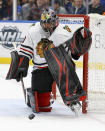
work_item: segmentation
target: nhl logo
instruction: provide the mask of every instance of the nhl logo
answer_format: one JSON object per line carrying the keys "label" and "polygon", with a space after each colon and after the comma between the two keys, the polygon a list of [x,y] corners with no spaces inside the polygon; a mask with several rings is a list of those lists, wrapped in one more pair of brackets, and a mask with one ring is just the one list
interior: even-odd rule
{"label": "nhl logo", "polygon": [[10,49],[10,50],[14,48],[12,43],[14,42],[18,44],[15,45],[17,46],[21,44],[22,41],[23,43],[24,38],[21,38],[21,35],[22,31],[21,33],[17,27],[8,26],[10,27],[8,27],[4,26],[0,32],[0,44],[5,48]]}

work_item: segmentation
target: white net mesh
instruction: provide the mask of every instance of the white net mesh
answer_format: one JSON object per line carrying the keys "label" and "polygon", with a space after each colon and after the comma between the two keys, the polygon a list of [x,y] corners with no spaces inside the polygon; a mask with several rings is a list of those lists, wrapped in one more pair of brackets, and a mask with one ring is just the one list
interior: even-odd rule
{"label": "white net mesh", "polygon": [[90,111],[104,111],[105,113],[105,31],[105,16],[95,15],[97,14],[92,15],[91,13],[90,18],[89,26],[90,24],[90,29],[92,32],[92,46],[89,52],[89,58],[88,65],[89,63],[88,72],[88,105],[87,110]]}

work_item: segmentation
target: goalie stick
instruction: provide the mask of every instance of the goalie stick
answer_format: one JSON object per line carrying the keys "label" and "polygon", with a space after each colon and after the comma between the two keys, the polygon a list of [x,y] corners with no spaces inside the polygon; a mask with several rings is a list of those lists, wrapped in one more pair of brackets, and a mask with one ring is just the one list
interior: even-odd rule
{"label": "goalie stick", "polygon": [[[21,74],[20,82],[21,81],[23,91],[25,102],[26,104],[26,90],[24,84],[23,78]],[[34,119],[35,115],[35,113],[30,113],[32,114],[29,114],[28,118],[31,120]]]}
{"label": "goalie stick", "polygon": [[23,79],[22,74],[20,78],[20,79],[22,86],[24,97],[26,103],[26,92]]}
{"label": "goalie stick", "polygon": [[[22,75],[21,73],[20,79],[22,86],[24,96],[25,102],[26,104],[26,92],[23,79]],[[16,49],[16,43],[14,43],[16,42],[12,43],[14,47],[15,51]]]}

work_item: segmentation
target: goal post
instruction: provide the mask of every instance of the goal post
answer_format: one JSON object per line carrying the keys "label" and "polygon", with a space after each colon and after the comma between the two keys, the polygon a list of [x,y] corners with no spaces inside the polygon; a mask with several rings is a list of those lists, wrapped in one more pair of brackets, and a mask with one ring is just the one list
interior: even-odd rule
{"label": "goal post", "polygon": [[[72,32],[74,32],[80,27],[84,27],[82,26],[89,28],[92,33],[92,45],[88,53],[87,53],[77,61],[75,61],[77,69],[76,70],[77,73],[81,82],[86,93],[86,98],[82,103],[82,111],[83,113],[99,111],[100,112],[105,112],[105,55],[105,32],[104,34],[105,26],[105,16],[103,16],[95,14],[91,14],[89,15],[59,15],[59,19],[61,24],[64,24],[69,26]],[[57,96],[56,94],[57,98],[59,96],[56,92]]]}

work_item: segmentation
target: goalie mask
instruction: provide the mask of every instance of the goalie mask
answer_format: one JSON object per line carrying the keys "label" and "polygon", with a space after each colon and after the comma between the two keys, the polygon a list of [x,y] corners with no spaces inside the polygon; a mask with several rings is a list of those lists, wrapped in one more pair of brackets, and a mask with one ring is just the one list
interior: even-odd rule
{"label": "goalie mask", "polygon": [[51,34],[57,26],[58,24],[58,16],[53,12],[55,11],[49,10],[44,10],[44,11],[41,15],[41,17],[40,24],[43,29],[45,32],[49,32]]}

